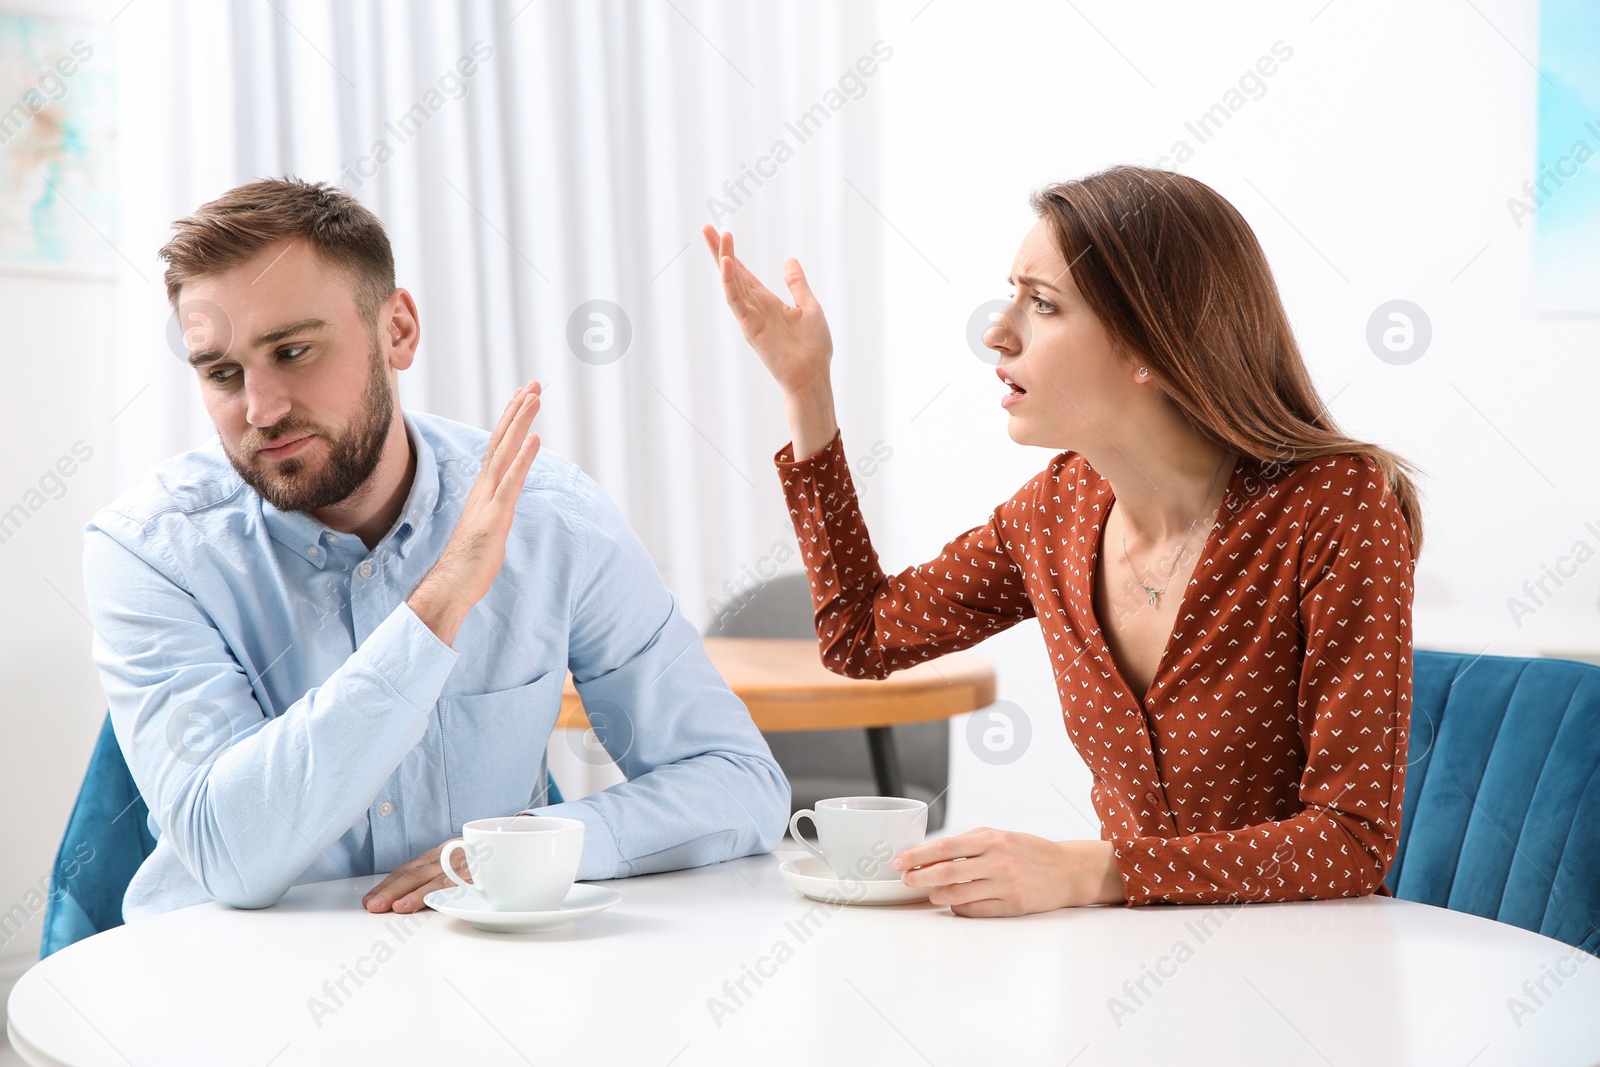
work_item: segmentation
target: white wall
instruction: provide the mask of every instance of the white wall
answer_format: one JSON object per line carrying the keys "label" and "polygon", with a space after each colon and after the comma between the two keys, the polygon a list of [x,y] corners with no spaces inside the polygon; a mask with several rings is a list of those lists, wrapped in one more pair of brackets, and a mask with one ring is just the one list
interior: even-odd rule
{"label": "white wall", "polygon": [[[983,517],[1045,463],[1048,453],[1010,443],[993,371],[965,348],[965,320],[981,301],[1007,295],[1004,279],[1031,217],[1026,198],[1038,186],[1121,162],[1157,165],[1197,118],[1281,39],[1293,55],[1181,170],[1209,183],[1238,207],[1261,238],[1314,377],[1348,432],[1392,446],[1425,469],[1427,543],[1418,567],[1418,644],[1489,652],[1600,651],[1600,562],[1589,564],[1519,630],[1504,603],[1600,519],[1594,403],[1600,392],[1600,320],[1542,321],[1531,308],[1531,225],[1518,230],[1504,205],[1534,170],[1536,4],[1494,0],[1396,5],[1367,0],[1199,5],[1177,2],[928,4],[916,1],[886,9],[882,34],[897,50],[884,90],[885,215],[904,236],[887,236],[887,352],[864,352],[837,336],[838,360],[886,360],[892,462],[880,476],[892,520],[873,531],[888,570],[919,561]],[[956,721],[952,826],[991,824],[1063,837],[1082,832],[1090,779],[1065,738],[1036,623],[979,647],[1000,666],[1001,696],[1024,707],[1033,725],[1033,749],[1011,768],[992,768],[973,759]],[[1399,296],[1421,305],[1433,322],[1432,348],[1408,367],[1381,363],[1365,343],[1366,320],[1378,304]]]}
{"label": "white wall", "polygon": [[[32,913],[36,902],[27,896],[46,879],[105,708],[89,658],[90,628],[82,613],[81,531],[89,516],[107,498],[107,413],[102,409],[93,356],[110,345],[110,281],[0,276],[0,321],[6,324],[0,408],[0,512],[20,503],[32,513],[0,546],[0,676],[4,686],[4,743],[0,745],[0,807],[7,815],[0,832],[0,913],[20,901]],[[24,928],[0,941],[0,973],[10,958],[35,956],[42,914],[35,913]],[[47,477],[79,441],[93,451],[90,459],[59,482]]]}
{"label": "white wall", "polygon": [[[89,656],[91,630],[82,612],[81,532],[90,515],[109,497],[111,481],[110,418],[115,415],[102,358],[111,348],[113,283],[109,278],[0,272],[0,321],[6,325],[0,352],[0,513],[24,503],[29,515],[0,545],[0,681],[5,696],[0,711],[0,812],[0,915],[20,904],[30,917],[20,931],[7,924],[0,940],[0,997],[8,993],[8,978],[37,955],[42,896],[62,833],[106,709]],[[103,20],[109,15],[90,2],[28,3],[9,0],[0,11]],[[92,452],[87,462],[55,467],[78,441]],[[71,470],[59,483],[48,475]]]}

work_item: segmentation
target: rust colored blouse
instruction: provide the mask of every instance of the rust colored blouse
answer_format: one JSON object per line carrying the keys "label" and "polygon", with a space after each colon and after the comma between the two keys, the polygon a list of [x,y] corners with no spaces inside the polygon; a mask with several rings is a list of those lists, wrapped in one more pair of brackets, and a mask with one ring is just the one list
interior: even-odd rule
{"label": "rust colored blouse", "polygon": [[1298,900],[1378,893],[1395,853],[1400,826],[1411,696],[1412,541],[1397,502],[1372,462],[1348,453],[1291,465],[1240,458],[1188,585],[1172,632],[1143,702],[1123,680],[1103,636],[1093,603],[1095,566],[1112,488],[1078,453],[1064,452],[979,525],[949,542],[936,559],[889,578],[880,567],[860,514],[840,435],[827,448],[799,463],[788,446],[775,457],[810,580],[824,664],[839,674],[873,678],[974,644],[1029,617],[1039,617],[1053,667],[1065,728],[1093,775],[1092,799],[1106,840],[1111,840],[1128,904]]}

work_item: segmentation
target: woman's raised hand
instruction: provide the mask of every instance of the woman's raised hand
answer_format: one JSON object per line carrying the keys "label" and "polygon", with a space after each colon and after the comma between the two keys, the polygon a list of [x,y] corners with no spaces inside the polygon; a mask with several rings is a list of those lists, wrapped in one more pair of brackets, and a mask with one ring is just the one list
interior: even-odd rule
{"label": "woman's raised hand", "polygon": [[795,301],[792,307],[766,287],[734,256],[733,236],[708,224],[703,229],[704,238],[719,269],[726,300],[747,340],[786,394],[801,394],[827,382],[832,351],[831,336],[822,310],[810,289],[798,261],[791,258],[784,265],[784,279]]}

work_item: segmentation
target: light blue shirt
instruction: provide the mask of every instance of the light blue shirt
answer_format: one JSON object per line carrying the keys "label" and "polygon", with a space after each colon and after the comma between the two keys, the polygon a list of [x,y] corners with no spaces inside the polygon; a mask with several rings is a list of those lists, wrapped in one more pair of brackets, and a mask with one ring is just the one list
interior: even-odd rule
{"label": "light blue shirt", "polygon": [[[146,804],[157,845],[130,883],[123,903],[126,921],[213,899],[246,909],[270,906],[293,884],[387,872],[460,834],[465,821],[526,811],[581,819],[586,826],[579,879],[605,879],[694,866],[772,850],[783,835],[791,801],[788,783],[743,705],[718,675],[637,538],[600,489],[574,465],[542,449],[525,480],[499,577],[461,627],[453,648],[439,640],[404,602],[443,551],[477,472],[489,434],[438,417],[412,413],[404,417],[416,458],[414,481],[399,519],[373,550],[302,513],[278,511],[238,478],[216,440],[157,466],[140,486],[97,514],[86,529],[85,580],[95,633],[93,647],[118,740]],[[546,757],[568,668],[604,746],[629,780],[577,801],[545,804]]]}

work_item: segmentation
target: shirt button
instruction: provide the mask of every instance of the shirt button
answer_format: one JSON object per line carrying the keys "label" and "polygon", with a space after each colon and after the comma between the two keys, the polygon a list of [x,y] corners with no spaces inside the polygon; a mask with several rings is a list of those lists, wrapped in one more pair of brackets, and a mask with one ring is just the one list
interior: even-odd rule
{"label": "shirt button", "polygon": [[374,569],[370,562],[363,562],[358,569],[358,573],[362,579],[368,579],[372,577]]}
{"label": "shirt button", "polygon": [[314,558],[318,557],[321,553],[320,547],[316,545],[313,545],[308,548],[307,553],[310,557]]}
{"label": "shirt button", "polygon": [[380,815],[386,817],[392,814],[394,809],[392,804],[386,801],[381,804],[378,810]]}

